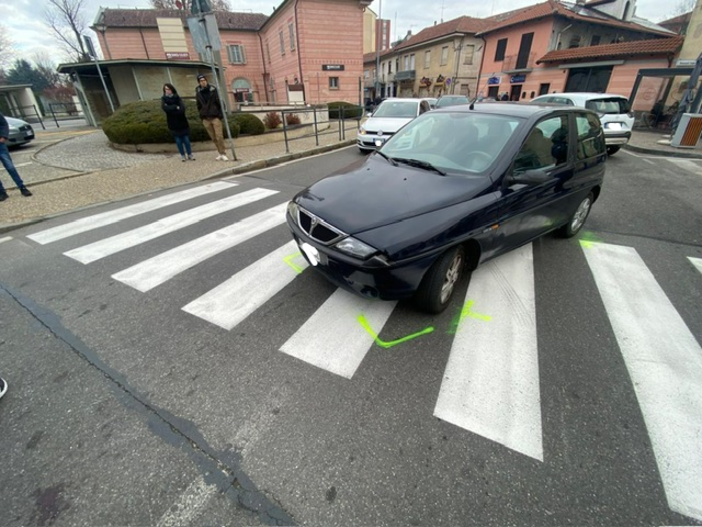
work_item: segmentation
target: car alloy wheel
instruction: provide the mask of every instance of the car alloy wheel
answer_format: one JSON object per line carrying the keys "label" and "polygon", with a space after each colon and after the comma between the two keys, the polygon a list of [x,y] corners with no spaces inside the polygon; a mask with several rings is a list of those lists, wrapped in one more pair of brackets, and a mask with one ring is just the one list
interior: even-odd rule
{"label": "car alloy wheel", "polygon": [[594,197],[591,192],[586,198],[582,200],[571,217],[568,223],[561,228],[560,233],[562,236],[568,238],[573,236],[579,232],[583,226],[590,212]]}
{"label": "car alloy wheel", "polygon": [[465,252],[463,246],[457,246],[443,253],[426,273],[415,296],[415,302],[419,308],[430,313],[439,313],[445,310],[462,275],[465,263]]}

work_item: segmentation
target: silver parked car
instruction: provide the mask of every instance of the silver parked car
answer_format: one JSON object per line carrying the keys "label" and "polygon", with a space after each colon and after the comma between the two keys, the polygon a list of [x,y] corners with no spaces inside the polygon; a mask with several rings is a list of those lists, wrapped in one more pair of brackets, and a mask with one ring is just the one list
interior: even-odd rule
{"label": "silver parked car", "polygon": [[374,151],[380,146],[403,126],[418,116],[430,110],[430,104],[426,99],[404,98],[390,98],[384,100],[375,110],[359,127],[357,135],[357,146],[362,153]]}
{"label": "silver parked car", "polygon": [[34,130],[30,124],[22,120],[5,116],[9,126],[9,135],[7,143],[6,143],[8,147],[18,146],[31,142],[35,137]]}

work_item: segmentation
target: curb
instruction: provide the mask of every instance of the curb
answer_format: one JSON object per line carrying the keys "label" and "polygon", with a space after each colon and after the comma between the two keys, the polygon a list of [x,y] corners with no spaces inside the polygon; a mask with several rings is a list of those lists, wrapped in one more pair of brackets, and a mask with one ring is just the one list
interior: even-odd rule
{"label": "curb", "polygon": [[[71,210],[34,218],[17,223],[5,224],[0,224],[0,235],[20,228],[29,226],[69,214],[91,209],[111,203],[116,203],[152,193],[177,188],[227,176],[240,175],[257,170],[271,167],[291,161],[347,147],[356,144],[356,139],[348,139],[339,143],[317,147],[309,150],[261,160],[252,161],[236,167],[228,168],[212,174],[207,175],[195,181],[152,189],[115,200],[98,202]],[[90,174],[83,173],[69,176],[70,178]],[[66,178],[55,179],[44,183],[59,181]]]}
{"label": "curb", "polygon": [[648,148],[632,145],[629,143],[622,145],[622,149],[623,149],[659,157],[674,157],[692,159],[702,159],[702,153],[682,152],[670,152]]}

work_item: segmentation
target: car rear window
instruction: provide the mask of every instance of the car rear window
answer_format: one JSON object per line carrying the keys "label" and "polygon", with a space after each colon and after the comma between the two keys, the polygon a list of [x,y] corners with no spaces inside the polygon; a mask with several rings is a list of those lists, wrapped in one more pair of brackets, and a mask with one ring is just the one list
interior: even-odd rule
{"label": "car rear window", "polygon": [[600,114],[622,114],[630,112],[630,106],[629,101],[625,98],[621,98],[611,98],[593,99],[586,102],[586,108],[593,110]]}

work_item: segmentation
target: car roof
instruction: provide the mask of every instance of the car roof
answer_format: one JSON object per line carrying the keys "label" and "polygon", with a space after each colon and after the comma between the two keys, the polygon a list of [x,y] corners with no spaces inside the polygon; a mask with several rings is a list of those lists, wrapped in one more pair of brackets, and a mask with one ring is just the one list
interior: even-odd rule
{"label": "car roof", "polygon": [[461,105],[438,108],[431,113],[438,112],[447,113],[454,112],[474,112],[488,114],[496,114],[508,116],[525,118],[538,117],[552,113],[561,112],[588,112],[592,113],[592,111],[587,109],[573,106],[548,104],[522,104],[511,102],[482,102],[469,105]]}
{"label": "car roof", "polygon": [[538,99],[548,97],[562,97],[569,98],[576,101],[583,102],[594,99],[613,98],[619,98],[628,99],[624,96],[619,94],[592,92],[567,92],[565,93],[559,93],[545,94],[535,98]]}
{"label": "car roof", "polygon": [[387,98],[382,101],[381,104],[386,101],[391,102],[413,102],[417,103],[421,101],[427,99],[421,98],[400,98],[390,97],[392,98]]}
{"label": "car roof", "polygon": [[463,95],[443,95],[438,99],[447,98],[467,98],[467,96]]}

